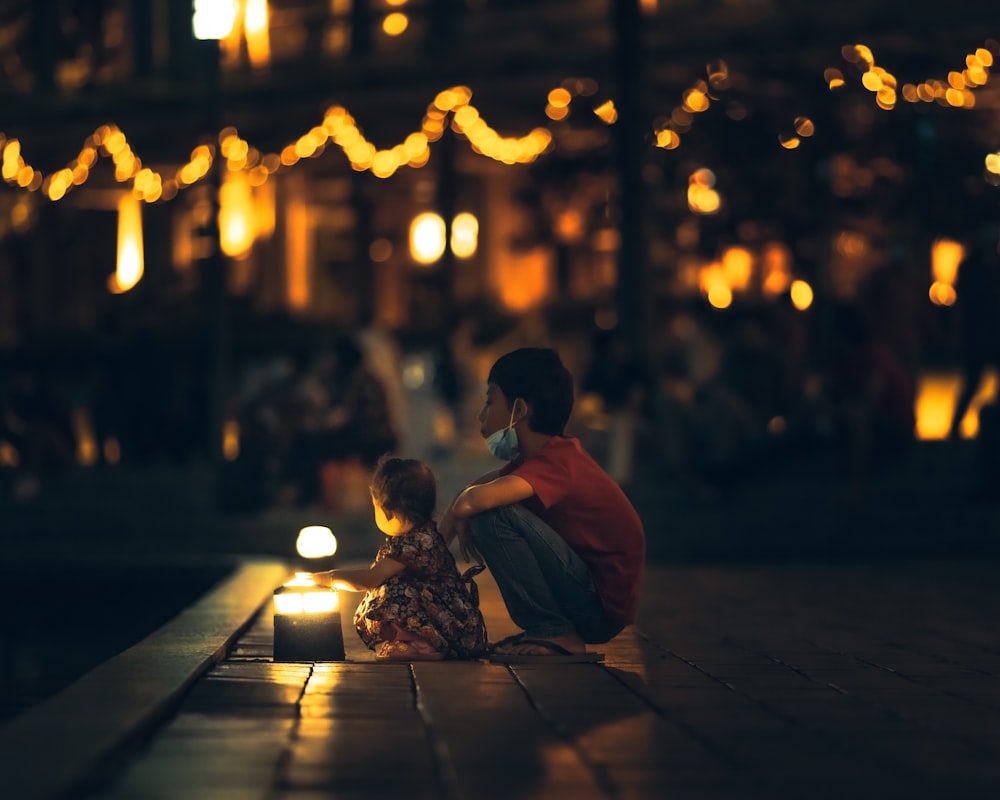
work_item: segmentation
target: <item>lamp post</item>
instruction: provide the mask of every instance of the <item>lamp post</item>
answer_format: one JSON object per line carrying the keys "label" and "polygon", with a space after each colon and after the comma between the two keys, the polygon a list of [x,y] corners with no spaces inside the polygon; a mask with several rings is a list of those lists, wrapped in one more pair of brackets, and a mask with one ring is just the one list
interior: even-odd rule
{"label": "lamp post", "polygon": [[199,231],[203,241],[200,282],[202,327],[206,358],[206,378],[209,406],[205,444],[210,463],[216,471],[223,466],[222,436],[226,388],[228,312],[225,266],[220,246],[219,219],[222,164],[218,136],[221,126],[221,88],[219,40],[229,35],[235,21],[238,6],[235,0],[192,0],[192,33],[197,41],[204,80],[204,110],[208,133],[215,147],[215,154],[208,178],[208,200],[210,211]]}

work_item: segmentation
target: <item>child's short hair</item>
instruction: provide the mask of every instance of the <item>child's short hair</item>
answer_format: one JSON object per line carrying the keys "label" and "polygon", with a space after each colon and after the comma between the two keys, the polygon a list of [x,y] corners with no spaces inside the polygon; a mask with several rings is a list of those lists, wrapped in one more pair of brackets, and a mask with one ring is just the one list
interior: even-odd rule
{"label": "child's short hair", "polygon": [[511,404],[516,398],[521,397],[529,404],[531,411],[527,424],[532,431],[548,435],[562,435],[571,413],[573,404],[573,380],[556,351],[549,348],[521,348],[501,356],[493,365],[488,376],[488,382],[497,385]]}
{"label": "child's short hair", "polygon": [[373,498],[386,510],[403,517],[416,525],[422,525],[432,520],[435,512],[436,504],[436,481],[432,470],[421,461],[414,459],[403,459],[385,454],[377,461],[370,487]]}

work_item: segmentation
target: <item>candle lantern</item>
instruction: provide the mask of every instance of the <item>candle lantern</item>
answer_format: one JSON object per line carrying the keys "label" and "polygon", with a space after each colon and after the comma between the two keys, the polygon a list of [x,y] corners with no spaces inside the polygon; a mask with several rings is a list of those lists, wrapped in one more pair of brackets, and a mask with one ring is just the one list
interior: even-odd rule
{"label": "candle lantern", "polygon": [[318,586],[310,573],[298,573],[296,577],[276,589],[274,593],[274,661],[345,661],[345,652],[337,592],[327,587]]}

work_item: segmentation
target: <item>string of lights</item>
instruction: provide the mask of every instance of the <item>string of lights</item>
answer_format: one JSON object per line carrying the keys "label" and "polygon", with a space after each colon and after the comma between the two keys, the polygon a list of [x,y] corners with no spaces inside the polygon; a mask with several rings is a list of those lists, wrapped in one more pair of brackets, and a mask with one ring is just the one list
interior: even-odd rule
{"label": "string of lights", "polygon": [[[87,181],[100,156],[113,159],[116,182],[131,183],[134,196],[148,203],[173,200],[179,191],[202,181],[210,172],[218,151],[225,160],[229,171],[246,172],[250,185],[259,186],[280,169],[294,167],[300,160],[320,156],[330,142],[339,147],[355,171],[369,171],[378,178],[389,178],[402,167],[421,168],[429,162],[430,144],[440,139],[447,124],[467,140],[474,152],[507,165],[531,163],[549,150],[554,133],[541,126],[520,137],[504,137],[488,124],[471,102],[472,90],[460,85],[439,92],[424,113],[420,129],[389,149],[379,149],[365,137],[353,116],[342,105],[328,107],[322,122],[276,153],[264,154],[240,136],[234,127],[226,127],[218,134],[218,143],[197,145],[172,177],[143,165],[123,131],[113,124],[101,125],[85,141],[76,158],[65,167],[47,175],[24,160],[21,140],[0,133],[0,175],[8,184],[30,192],[39,191],[54,203]],[[967,109],[975,108],[975,90],[988,84],[994,54],[984,46],[967,55],[964,70],[949,72],[947,80],[929,79],[917,84],[904,84],[897,93],[898,79],[876,63],[871,49],[861,44],[843,46],[842,57],[862,71],[861,84],[875,95],[876,104],[884,110],[893,110],[900,96],[908,103],[935,103],[948,108]],[[682,101],[668,117],[653,121],[654,146],[672,151],[681,145],[681,134],[691,131],[695,114],[706,112],[730,84],[729,67],[722,60],[708,64],[707,75],[683,92]],[[593,83],[574,79],[547,94],[546,115],[555,121],[567,117],[573,96],[594,94]],[[793,149],[816,131],[812,120],[800,115],[793,120],[793,132],[778,134],[781,147]],[[594,113],[608,125],[616,123],[617,113],[612,99],[595,106]],[[828,67],[823,76],[831,92],[847,85],[842,70]],[[1000,176],[1000,152],[986,155],[986,170]]]}

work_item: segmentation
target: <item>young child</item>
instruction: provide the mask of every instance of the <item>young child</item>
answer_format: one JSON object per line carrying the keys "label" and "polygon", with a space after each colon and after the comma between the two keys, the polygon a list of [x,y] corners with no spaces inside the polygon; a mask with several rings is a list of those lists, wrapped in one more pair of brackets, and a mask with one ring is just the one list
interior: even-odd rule
{"label": "young child", "polygon": [[342,590],[367,592],[354,615],[355,626],[363,642],[375,651],[376,661],[405,662],[477,657],[485,651],[486,633],[478,602],[478,590],[471,578],[484,567],[473,567],[460,576],[454,559],[433,520],[436,503],[436,482],[431,468],[417,460],[383,456],[377,463],[370,486],[376,525],[387,536],[370,567],[344,568],[313,574],[318,584]]}
{"label": "young child", "polygon": [[645,554],[645,534],[640,518],[619,485],[584,451],[577,439],[563,435],[573,404],[573,380],[555,351],[547,348],[521,348],[499,358],[489,372],[485,405],[479,416],[480,432],[493,455],[507,462],[502,468],[483,476],[461,492],[441,520],[441,530],[447,542],[458,536],[464,558],[481,553],[498,585],[511,618],[524,632],[494,645],[489,659],[506,663],[595,661],[604,656],[586,650],[586,645],[607,642],[634,621]]}

